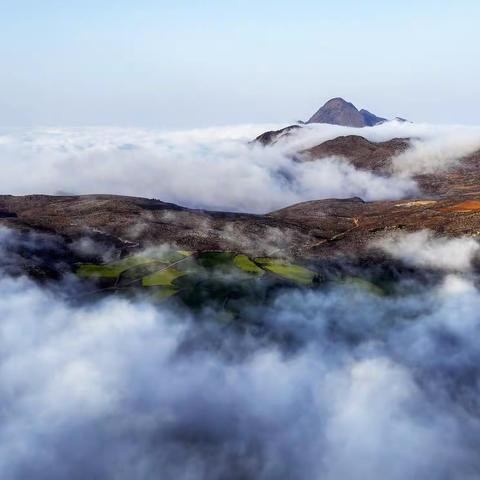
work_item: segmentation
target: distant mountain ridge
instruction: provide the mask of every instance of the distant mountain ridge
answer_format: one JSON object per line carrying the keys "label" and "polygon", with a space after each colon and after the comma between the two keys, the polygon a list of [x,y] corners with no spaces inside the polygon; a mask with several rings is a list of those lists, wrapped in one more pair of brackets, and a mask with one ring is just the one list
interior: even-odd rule
{"label": "distant mountain ridge", "polygon": [[348,102],[342,98],[336,97],[326,102],[306,123],[322,123],[359,128],[369,126],[374,126],[388,121],[386,118],[380,117],[364,109],[358,110],[352,103]]}
{"label": "distant mountain ridge", "polygon": [[[319,123],[359,128],[376,126],[391,120],[376,115],[365,109],[358,110],[352,103],[348,102],[342,98],[337,97],[329,100],[306,122],[298,121],[296,124],[288,126],[279,130],[266,132],[258,136],[255,141],[265,145],[270,145],[274,144],[278,141],[293,134],[300,129],[302,125]],[[399,122],[410,122],[407,120],[397,116],[393,120]]]}

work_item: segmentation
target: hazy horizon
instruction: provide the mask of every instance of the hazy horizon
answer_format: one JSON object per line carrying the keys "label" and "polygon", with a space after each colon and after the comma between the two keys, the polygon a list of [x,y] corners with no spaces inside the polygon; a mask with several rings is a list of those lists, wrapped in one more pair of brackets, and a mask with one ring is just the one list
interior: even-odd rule
{"label": "hazy horizon", "polygon": [[291,122],[309,117],[329,98],[339,96],[388,119],[399,115],[417,122],[467,124],[477,123],[480,100],[476,94],[480,68],[473,62],[480,39],[476,24],[480,11],[480,4],[471,0],[414,2],[412,6],[369,0],[360,4],[351,0],[334,3],[307,1],[293,3],[284,1],[251,2],[187,1],[174,3],[140,0],[134,4],[124,1],[42,2],[0,1],[0,46],[2,75],[0,79],[0,127],[112,125],[177,129],[249,123]]}

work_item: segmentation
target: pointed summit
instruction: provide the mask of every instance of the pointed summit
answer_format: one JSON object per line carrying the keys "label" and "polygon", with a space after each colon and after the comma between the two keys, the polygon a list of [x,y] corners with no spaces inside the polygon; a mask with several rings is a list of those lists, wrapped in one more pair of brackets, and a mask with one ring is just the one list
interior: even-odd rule
{"label": "pointed summit", "polygon": [[309,119],[307,123],[324,123],[343,126],[358,127],[373,126],[384,122],[386,119],[377,116],[365,110],[358,110],[352,103],[348,102],[342,98],[336,97],[327,102]]}
{"label": "pointed summit", "polygon": [[[342,98],[338,97],[329,100],[306,122],[299,121],[297,124],[286,127],[280,130],[266,132],[258,136],[255,141],[265,145],[271,145],[292,135],[305,124],[320,123],[351,127],[372,127],[390,121],[384,118],[379,117],[365,109],[358,110],[352,103],[348,102]],[[409,121],[399,117],[395,117],[395,122],[407,122]]]}

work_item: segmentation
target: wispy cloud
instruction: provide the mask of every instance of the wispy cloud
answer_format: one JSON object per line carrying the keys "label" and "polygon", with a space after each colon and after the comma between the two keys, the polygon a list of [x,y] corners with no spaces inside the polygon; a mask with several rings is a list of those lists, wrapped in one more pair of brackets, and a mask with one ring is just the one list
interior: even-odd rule
{"label": "wispy cloud", "polygon": [[437,235],[433,232],[426,230],[422,230],[417,232],[409,233],[400,232],[391,234],[381,239],[372,242],[372,246],[382,249],[393,257],[402,261],[409,265],[421,268],[429,268],[456,271],[468,271],[473,267],[473,263],[480,251],[480,246],[477,240],[471,237],[464,237],[450,238]]}

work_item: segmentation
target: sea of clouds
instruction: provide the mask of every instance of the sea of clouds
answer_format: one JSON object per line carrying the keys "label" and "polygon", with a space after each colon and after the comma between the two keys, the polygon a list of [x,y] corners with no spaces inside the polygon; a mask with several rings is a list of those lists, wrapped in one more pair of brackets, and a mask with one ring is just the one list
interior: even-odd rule
{"label": "sea of clouds", "polygon": [[[410,268],[432,272],[427,281],[404,278],[388,296],[380,296],[359,284],[337,283],[321,289],[280,292],[264,305],[246,308],[245,314],[267,326],[266,335],[243,334],[211,320],[215,311],[192,312],[176,307],[114,296],[90,303],[71,300],[78,281],[68,276],[53,286],[42,286],[18,275],[26,250],[41,261],[45,253],[63,249],[60,239],[42,235],[19,236],[2,228],[0,238],[0,478],[8,480],[105,479],[228,480],[351,480],[364,479],[472,480],[480,477],[480,342],[479,244],[472,238],[446,239],[427,231],[386,236],[371,245]],[[248,126],[178,132],[105,128],[16,130],[0,133],[1,190],[2,194],[109,193],[151,197],[192,207],[239,211],[266,212],[304,200],[358,196],[366,200],[400,198],[416,192],[411,175],[444,169],[480,147],[479,129],[392,123],[361,130],[330,126],[309,126],[271,148],[248,143],[253,137],[276,126]],[[394,176],[388,178],[358,171],[341,159],[301,163],[292,160],[292,154],[337,136],[358,133],[376,142],[396,137],[411,138],[412,148],[394,160]],[[100,248],[86,238],[68,247],[92,255]],[[99,251],[99,256],[108,257],[112,252]]]}
{"label": "sea of clouds", "polygon": [[[262,125],[214,128],[175,132],[129,128],[49,128],[0,132],[0,161],[2,165],[0,192],[6,194],[108,193],[148,197],[196,208],[264,213],[303,201],[326,198],[346,198],[356,196],[366,200],[397,199],[418,194],[412,175],[445,168],[464,156],[480,148],[480,129],[471,127],[441,127],[391,122],[376,127],[360,129],[325,125],[308,125],[269,148],[249,142],[260,133],[280,126]],[[319,162],[299,162],[291,159],[295,153],[341,135],[361,135],[373,141],[382,141],[397,137],[412,138],[412,148],[394,161],[394,176],[381,176],[358,170],[343,159],[332,158]]]}
{"label": "sea of clouds", "polygon": [[[22,277],[0,276],[0,470],[2,479],[134,479],[196,480],[359,479],[474,479],[480,476],[480,374],[478,366],[480,361],[480,293],[474,263],[479,250],[469,240],[436,238],[427,232],[409,238],[408,234],[371,246],[391,251],[393,242],[401,244],[396,255],[411,265],[427,266],[440,274],[434,282],[401,281],[395,293],[382,297],[356,284],[335,284],[320,290],[297,290],[280,293],[265,305],[253,307],[247,315],[266,324],[268,335],[240,334],[227,326],[211,321],[212,311],[194,313],[172,306],[159,306],[115,296],[91,303],[79,303],[68,298],[77,281],[71,277],[46,289]],[[0,256],[8,254],[14,234],[4,229],[0,238]],[[52,240],[43,236],[27,238],[36,247]],[[446,264],[442,257],[448,254],[463,259],[458,263]],[[293,347],[270,338],[295,338]],[[410,239],[418,248],[417,253],[406,247]]]}

